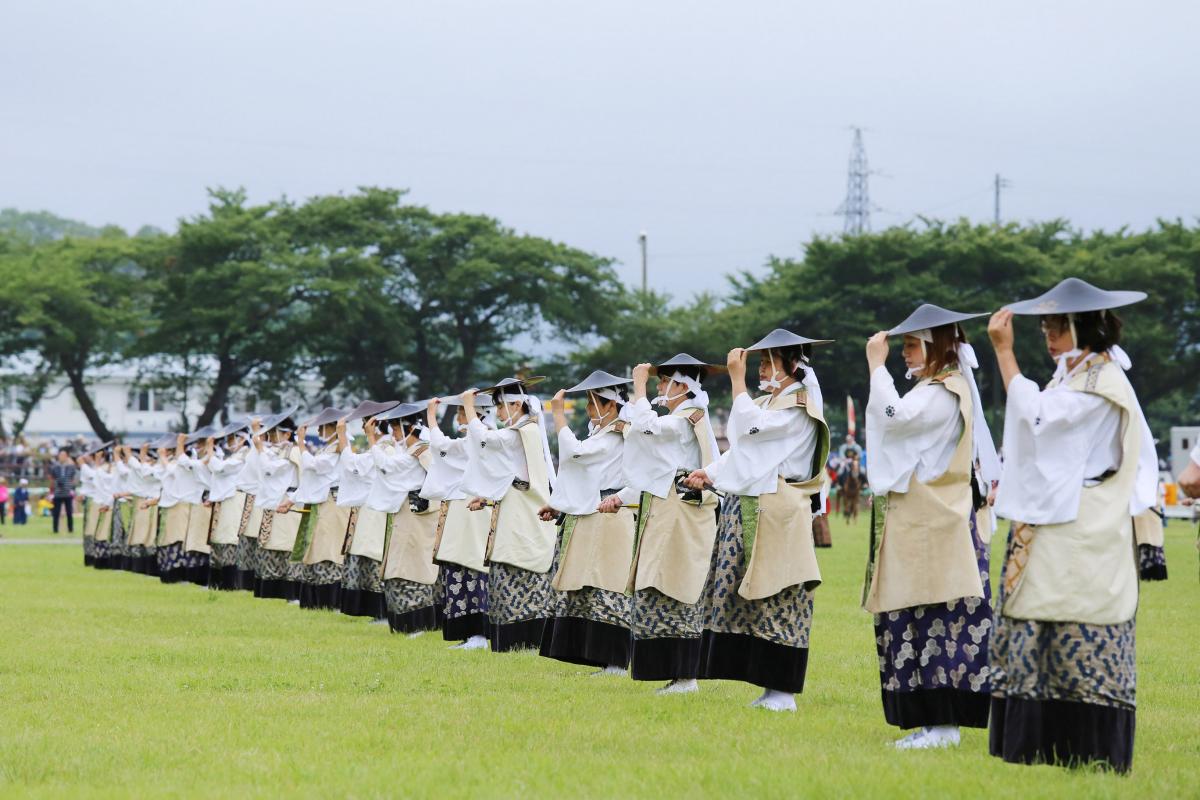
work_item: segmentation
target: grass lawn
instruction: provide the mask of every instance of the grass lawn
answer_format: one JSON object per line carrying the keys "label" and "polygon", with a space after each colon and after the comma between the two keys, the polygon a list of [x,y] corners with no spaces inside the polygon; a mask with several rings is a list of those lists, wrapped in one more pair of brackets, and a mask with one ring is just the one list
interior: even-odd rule
{"label": "grass lawn", "polygon": [[29,516],[27,524],[23,525],[17,525],[13,524],[10,507],[5,525],[0,526],[0,541],[7,539],[45,539],[49,541],[78,538],[82,537],[82,528],[83,520],[82,513],[78,513],[74,519],[74,533],[67,533],[67,522],[65,516],[60,518],[60,533],[56,535],[52,533],[52,519],[48,516],[44,517],[36,514]]}
{"label": "grass lawn", "polygon": [[408,639],[348,617],[184,585],[167,586],[141,575],[84,569],[79,547],[0,546],[0,795],[60,798],[68,796],[543,797],[988,797],[1195,797],[1200,791],[1200,609],[1194,529],[1176,522],[1167,529],[1170,582],[1144,585],[1138,626],[1139,708],[1135,771],[1126,778],[1096,772],[1008,765],[986,755],[986,732],[967,731],[958,750],[898,753],[888,746],[899,734],[883,723],[870,617],[857,607],[866,546],[864,524],[851,531],[835,522],[835,548],[818,553],[826,581],[817,591],[808,684],[795,714],[775,714],[745,707],[759,691],[736,683],[709,682],[694,696],[654,697],[652,687],[626,679],[586,677],[587,671],[524,653],[450,652],[437,634]]}

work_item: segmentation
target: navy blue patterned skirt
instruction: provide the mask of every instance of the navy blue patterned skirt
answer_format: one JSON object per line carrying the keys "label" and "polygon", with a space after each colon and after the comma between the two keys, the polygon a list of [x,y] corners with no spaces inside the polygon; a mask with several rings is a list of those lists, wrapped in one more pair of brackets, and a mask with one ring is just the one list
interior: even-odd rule
{"label": "navy blue patterned skirt", "polygon": [[975,517],[972,513],[970,527],[984,594],[983,598],[959,598],[946,603],[922,605],[874,615],[874,624],[885,718],[888,724],[903,728],[943,725],[987,728],[990,700],[989,640],[993,625],[989,569],[989,550],[978,534]]}

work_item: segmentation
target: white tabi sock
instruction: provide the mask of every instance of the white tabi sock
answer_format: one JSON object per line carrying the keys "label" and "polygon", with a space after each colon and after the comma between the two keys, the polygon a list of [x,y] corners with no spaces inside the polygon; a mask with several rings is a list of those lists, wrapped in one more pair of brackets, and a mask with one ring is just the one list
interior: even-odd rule
{"label": "white tabi sock", "polygon": [[378,618],[376,619],[371,619],[367,624],[374,625],[384,625],[388,624],[388,618]]}
{"label": "white tabi sock", "polygon": [[678,679],[672,681],[668,684],[660,689],[656,690],[656,694],[661,695],[681,694],[697,692],[699,688],[697,679]]}
{"label": "white tabi sock", "polygon": [[618,665],[609,665],[588,675],[593,677],[608,676],[624,676],[628,673],[625,668]]}
{"label": "white tabi sock", "polygon": [[297,599],[293,599],[286,602],[290,605],[300,605],[300,600]]}
{"label": "white tabi sock", "polygon": [[459,644],[451,646],[450,649],[463,650],[473,650],[484,649],[488,647],[488,641],[486,637],[481,635],[473,635],[463,642]]}
{"label": "white tabi sock", "polygon": [[751,704],[754,707],[762,708],[774,711],[789,711],[794,712],[796,709],[795,699],[793,694],[775,690],[765,689],[763,694]]}

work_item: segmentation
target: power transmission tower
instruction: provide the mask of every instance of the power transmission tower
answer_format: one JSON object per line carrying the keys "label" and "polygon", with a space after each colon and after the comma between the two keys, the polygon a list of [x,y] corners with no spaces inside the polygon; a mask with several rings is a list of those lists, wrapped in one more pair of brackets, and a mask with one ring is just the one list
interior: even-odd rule
{"label": "power transmission tower", "polygon": [[858,235],[870,230],[870,212],[871,208],[868,185],[869,168],[862,138],[862,128],[853,127],[854,136],[848,171],[846,198],[835,212],[844,217],[844,232],[849,235]]}
{"label": "power transmission tower", "polygon": [[1001,177],[1000,173],[996,173],[994,180],[994,226],[998,228],[1001,224],[1001,213],[1000,209],[1001,193],[1002,189],[1011,186],[1010,181]]}

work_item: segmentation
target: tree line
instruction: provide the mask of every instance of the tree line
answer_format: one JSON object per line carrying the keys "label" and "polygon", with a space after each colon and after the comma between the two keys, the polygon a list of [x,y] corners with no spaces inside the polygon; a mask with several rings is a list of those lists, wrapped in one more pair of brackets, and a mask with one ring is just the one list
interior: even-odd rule
{"label": "tree line", "polygon": [[[180,399],[198,399],[199,416],[179,419],[181,429],[229,418],[234,392],[251,392],[269,405],[300,374],[316,377],[323,397],[412,398],[457,391],[524,368],[549,375],[553,387],[569,385],[593,368],[625,373],[634,364],[683,352],[719,362],[731,346],[749,344],[776,326],[836,342],[817,351],[815,362],[834,429],[844,425],[844,396],[863,404],[868,383],[863,348],[869,334],[900,322],[921,301],[967,311],[988,311],[1044,290],[1071,274],[1105,287],[1148,291],[1149,300],[1124,310],[1124,345],[1135,365],[1131,375],[1157,437],[1173,424],[1200,419],[1200,226],[1165,219],[1147,231],[1083,232],[1061,220],[999,227],[933,220],[854,237],[816,237],[797,258],[773,257],[761,269],[732,272],[725,291],[682,298],[630,290],[620,283],[611,259],[544,238],[520,233],[487,216],[438,212],[406,202],[402,190],[366,187],[354,193],[252,204],[243,191],[213,190],[207,212],[180,221],[177,230],[93,228],[42,213],[0,212],[0,357],[7,360],[26,415],[54,381],[65,380],[97,437],[113,436],[93,399],[89,384],[101,367],[133,359],[146,367],[141,380]],[[982,362],[978,378],[995,423],[1002,412],[1003,396],[982,321],[966,324]],[[1035,319],[1017,331],[1020,363],[1031,376],[1044,381],[1053,368],[1042,350]]]}

